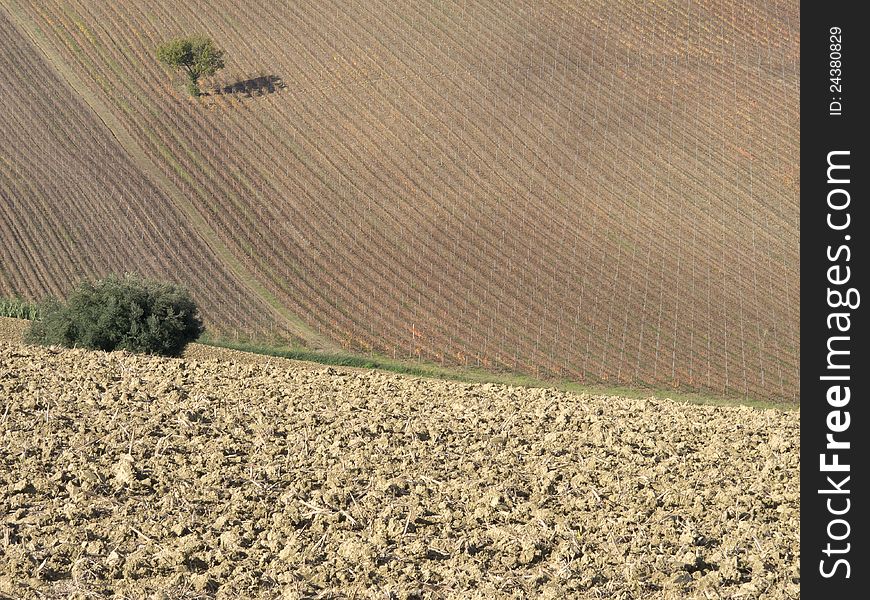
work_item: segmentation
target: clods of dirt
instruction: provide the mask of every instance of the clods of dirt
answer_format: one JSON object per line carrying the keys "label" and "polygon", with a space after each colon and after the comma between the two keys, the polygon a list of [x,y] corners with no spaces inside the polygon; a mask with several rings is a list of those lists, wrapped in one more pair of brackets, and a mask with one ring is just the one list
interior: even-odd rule
{"label": "clods of dirt", "polygon": [[166,359],[109,353],[37,348],[0,342],[0,598],[100,598],[798,598],[799,592],[799,416],[798,412],[683,405],[668,401],[580,395],[550,390],[419,380],[393,375],[204,360]]}

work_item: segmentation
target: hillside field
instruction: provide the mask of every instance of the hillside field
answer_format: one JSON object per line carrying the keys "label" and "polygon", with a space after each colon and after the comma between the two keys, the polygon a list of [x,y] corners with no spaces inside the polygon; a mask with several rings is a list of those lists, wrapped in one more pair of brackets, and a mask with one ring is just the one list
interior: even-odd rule
{"label": "hillside field", "polygon": [[[793,0],[752,3],[739,1],[405,0],[338,1],[0,0],[0,181],[0,295],[64,294],[78,278],[131,269],[189,285],[215,333],[423,359],[445,365],[469,365],[562,379],[699,390],[722,395],[799,402],[799,5]],[[179,77],[156,63],[155,47],[172,36],[205,32],[227,51],[227,68],[205,83],[206,97],[187,98]]]}

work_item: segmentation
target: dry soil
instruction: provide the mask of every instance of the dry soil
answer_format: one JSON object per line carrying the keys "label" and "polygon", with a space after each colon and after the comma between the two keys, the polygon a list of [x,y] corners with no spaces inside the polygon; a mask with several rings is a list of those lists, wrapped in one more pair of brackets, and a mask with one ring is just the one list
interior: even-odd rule
{"label": "dry soil", "polygon": [[211,360],[151,358],[127,354],[36,348],[0,341],[0,597],[35,598],[797,598],[799,594],[799,418],[798,412],[686,405],[668,401],[578,395],[552,390],[420,380],[394,375]]}

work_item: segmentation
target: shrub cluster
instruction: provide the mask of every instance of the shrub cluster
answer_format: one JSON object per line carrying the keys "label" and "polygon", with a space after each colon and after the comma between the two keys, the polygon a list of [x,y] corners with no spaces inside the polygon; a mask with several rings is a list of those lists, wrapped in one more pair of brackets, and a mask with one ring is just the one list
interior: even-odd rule
{"label": "shrub cluster", "polygon": [[82,282],[70,295],[65,304],[51,298],[39,306],[40,317],[31,324],[25,335],[25,340],[32,343],[70,347],[82,347],[107,351],[117,350],[173,356],[180,354],[186,344],[203,334],[204,328],[196,306],[186,290],[177,286],[127,275],[123,277],[111,276],[93,283]]}

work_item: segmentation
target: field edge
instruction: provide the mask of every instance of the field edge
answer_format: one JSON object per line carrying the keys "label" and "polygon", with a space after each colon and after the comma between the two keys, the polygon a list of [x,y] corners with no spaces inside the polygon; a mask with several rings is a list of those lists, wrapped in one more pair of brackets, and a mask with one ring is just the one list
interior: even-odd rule
{"label": "field edge", "polygon": [[[182,358],[199,360],[204,359],[248,361],[256,355],[306,364],[394,373],[414,378],[482,384],[495,384],[529,388],[544,388],[580,394],[599,396],[618,396],[633,399],[657,398],[671,400],[678,403],[714,406],[742,406],[762,410],[773,409],[791,412],[800,410],[800,405],[752,398],[729,398],[687,391],[573,382],[564,380],[545,380],[511,372],[495,372],[477,368],[443,367],[423,361],[393,359],[374,354],[366,355],[349,352],[320,351],[286,346],[273,346],[204,336],[186,350]],[[21,343],[21,336],[29,321],[22,319],[0,316],[0,341]],[[228,357],[215,354],[207,349],[224,349],[254,356],[245,357],[235,355]]]}

